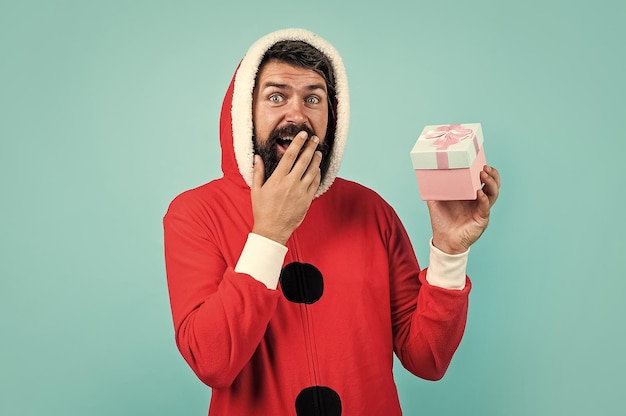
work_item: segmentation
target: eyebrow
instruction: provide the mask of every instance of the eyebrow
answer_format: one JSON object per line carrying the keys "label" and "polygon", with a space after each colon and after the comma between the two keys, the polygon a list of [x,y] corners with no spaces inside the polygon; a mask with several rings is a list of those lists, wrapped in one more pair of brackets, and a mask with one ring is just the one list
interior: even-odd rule
{"label": "eyebrow", "polygon": [[[268,81],[263,84],[263,89],[273,87],[281,89],[292,89],[291,85],[284,84]],[[305,89],[310,91],[314,90],[319,89],[325,92],[327,92],[326,90],[326,86],[323,84],[313,84],[305,87]]]}

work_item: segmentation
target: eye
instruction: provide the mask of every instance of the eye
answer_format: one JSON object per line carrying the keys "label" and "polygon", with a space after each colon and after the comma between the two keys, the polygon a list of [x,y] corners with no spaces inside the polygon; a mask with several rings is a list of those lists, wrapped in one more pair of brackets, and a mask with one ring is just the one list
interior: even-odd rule
{"label": "eye", "polygon": [[276,94],[271,94],[268,98],[269,101],[275,103],[279,103],[283,101],[284,99],[282,95],[280,94],[274,93]]}
{"label": "eye", "polygon": [[319,97],[315,96],[308,96],[306,100],[307,104],[319,104],[321,101]]}

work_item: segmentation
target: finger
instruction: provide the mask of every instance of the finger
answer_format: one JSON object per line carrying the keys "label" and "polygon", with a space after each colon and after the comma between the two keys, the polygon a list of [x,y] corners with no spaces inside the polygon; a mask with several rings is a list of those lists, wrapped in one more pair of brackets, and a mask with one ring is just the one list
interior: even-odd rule
{"label": "finger", "polygon": [[484,171],[492,177],[493,177],[496,183],[498,188],[500,188],[501,182],[500,175],[497,169],[491,166],[486,165],[484,169]]}
{"label": "finger", "polygon": [[312,136],[305,144],[302,149],[299,153],[291,171],[294,176],[298,178],[302,178],[313,161],[316,149],[319,143],[319,138],[316,136]]}
{"label": "finger", "polygon": [[302,178],[303,183],[307,185],[309,191],[313,190],[314,191],[318,189],[321,178],[321,174],[320,165],[322,157],[322,153],[319,151],[315,151],[314,155],[305,173]]}
{"label": "finger", "polygon": [[252,189],[260,189],[265,182],[265,175],[264,164],[262,159],[260,155],[254,155],[253,175],[252,182]]}
{"label": "finger", "polygon": [[294,137],[291,143],[283,155],[275,171],[276,172],[283,175],[287,175],[291,171],[298,156],[302,148],[307,140],[308,135],[305,131],[301,131]]}
{"label": "finger", "polygon": [[321,171],[318,169],[313,181],[310,184],[307,190],[312,197],[317,191],[321,182]]}
{"label": "finger", "polygon": [[483,218],[489,218],[491,203],[489,198],[481,188],[477,192],[477,200],[478,204],[477,211],[479,216]]}
{"label": "finger", "polygon": [[481,180],[484,184],[482,190],[488,196],[491,206],[496,201],[499,193],[498,186],[496,179],[485,171],[481,172]]}

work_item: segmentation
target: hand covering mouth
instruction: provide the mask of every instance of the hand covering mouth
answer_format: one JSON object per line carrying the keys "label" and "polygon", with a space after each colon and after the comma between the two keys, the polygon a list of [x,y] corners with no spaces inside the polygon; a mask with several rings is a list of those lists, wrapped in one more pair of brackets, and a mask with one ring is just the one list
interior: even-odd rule
{"label": "hand covering mouth", "polygon": [[[280,161],[282,156],[298,133],[305,131],[310,139],[315,133],[311,128],[305,125],[300,125],[288,124],[272,131],[266,140],[258,140],[253,136],[254,152],[261,156],[265,167],[265,178],[269,178],[274,171]],[[330,159],[329,155],[331,150],[329,144],[324,140],[320,138],[317,148],[322,154],[322,161],[320,165],[323,178],[328,169],[330,163]],[[299,150],[304,151],[304,147]]]}

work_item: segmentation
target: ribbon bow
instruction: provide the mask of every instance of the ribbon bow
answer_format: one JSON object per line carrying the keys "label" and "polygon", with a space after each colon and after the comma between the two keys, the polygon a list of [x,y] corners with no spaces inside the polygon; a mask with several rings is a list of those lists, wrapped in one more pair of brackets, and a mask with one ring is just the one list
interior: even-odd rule
{"label": "ribbon bow", "polygon": [[467,128],[463,128],[460,124],[452,124],[448,126],[441,126],[433,130],[428,131],[424,136],[427,139],[437,139],[432,144],[439,150],[446,150],[451,145],[456,144],[465,139],[471,138],[475,135],[472,130]]}

